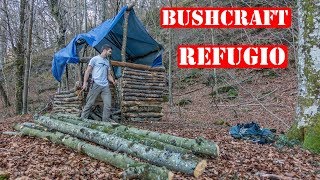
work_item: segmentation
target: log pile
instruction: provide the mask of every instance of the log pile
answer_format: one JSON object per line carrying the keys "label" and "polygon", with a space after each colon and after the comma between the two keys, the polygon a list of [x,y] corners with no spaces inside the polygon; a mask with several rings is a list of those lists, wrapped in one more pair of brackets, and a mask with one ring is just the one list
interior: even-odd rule
{"label": "log pile", "polygon": [[160,120],[163,116],[162,112],[162,105],[164,92],[166,88],[165,78],[165,74],[164,69],[162,71],[158,68],[154,70],[151,67],[147,70],[133,69],[134,68],[125,67],[123,70],[123,75],[121,79],[121,109],[122,117],[130,121]]}
{"label": "log pile", "polygon": [[77,88],[74,88],[68,91],[62,91],[54,95],[53,108],[52,113],[67,113],[77,115],[77,116],[80,115],[82,106],[82,96],[80,96],[78,95],[80,90],[77,90]]}
{"label": "log pile", "polygon": [[[111,123],[86,119],[82,119],[73,115],[59,114],[54,114],[50,116],[41,116],[35,117],[35,123],[25,123],[14,126],[21,134],[43,138],[50,140],[55,143],[62,144],[68,147],[86,154],[94,158],[108,163],[125,171],[122,174],[124,179],[136,178],[137,179],[172,179],[174,174],[169,170],[181,172],[191,175],[197,178],[204,172],[207,164],[205,160],[196,155],[204,155],[214,157],[219,156],[219,147],[213,142],[202,138],[201,141],[193,139],[189,139],[130,127],[115,123]],[[128,155],[135,157],[135,160],[127,156]],[[138,158],[145,162],[140,162],[137,158]]]}

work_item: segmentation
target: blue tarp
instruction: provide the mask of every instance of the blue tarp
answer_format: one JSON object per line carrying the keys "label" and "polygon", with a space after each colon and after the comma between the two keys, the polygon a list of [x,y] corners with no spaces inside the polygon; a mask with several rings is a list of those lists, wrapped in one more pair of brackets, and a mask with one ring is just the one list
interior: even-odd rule
{"label": "blue tarp", "polygon": [[260,128],[260,127],[257,123],[253,122],[249,123],[243,124],[238,124],[235,126],[231,127],[229,132],[232,137],[239,139],[243,139],[250,140],[257,143],[262,144],[270,143],[274,142],[274,138],[275,138],[274,134],[268,129],[264,128]]}
{"label": "blue tarp", "polygon": [[[54,55],[52,63],[52,73],[56,80],[60,81],[66,65],[70,63],[79,63],[79,58],[78,54],[86,42],[90,46],[94,48],[100,53],[101,45],[107,44],[111,45],[113,49],[111,57],[114,60],[121,60],[121,52],[123,33],[123,28],[124,14],[128,6],[124,6],[114,18],[107,20],[97,27],[86,33],[80,34],[74,37],[67,46],[56,53]],[[146,30],[141,22],[136,15],[133,9],[130,12],[128,19],[128,30],[126,52],[126,61],[138,64],[148,65],[153,67],[162,65],[162,57],[163,47],[152,38]]]}

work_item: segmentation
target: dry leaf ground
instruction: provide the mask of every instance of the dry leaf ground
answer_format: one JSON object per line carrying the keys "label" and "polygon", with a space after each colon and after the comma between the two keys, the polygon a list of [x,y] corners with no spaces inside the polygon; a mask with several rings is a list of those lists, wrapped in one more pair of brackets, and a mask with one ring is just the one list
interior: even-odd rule
{"label": "dry leaf ground", "polygon": [[[242,80],[250,77],[250,81],[241,83],[241,88],[238,84],[238,97],[233,100],[225,100],[223,94],[219,95],[220,99],[214,99],[209,95],[212,87],[204,85],[211,71],[201,71],[200,76],[191,80],[187,83],[180,83],[179,77],[174,76],[174,103],[178,104],[183,99],[189,99],[191,103],[184,106],[176,106],[169,108],[168,104],[164,104],[164,116],[162,121],[158,122],[132,123],[128,124],[141,128],[189,138],[195,138],[201,136],[211,140],[219,144],[221,156],[216,159],[209,158],[206,170],[200,179],[314,179],[320,179],[320,157],[298,147],[277,149],[274,145],[260,145],[246,141],[233,139],[229,134],[230,125],[253,121],[259,123],[262,127],[276,129],[278,134],[285,132],[294,119],[296,96],[296,75],[293,70],[275,70],[276,76],[267,71],[249,70],[234,70],[228,72],[235,78],[231,78],[228,74],[224,74],[224,80],[231,84],[236,84]],[[99,161],[90,158],[60,145],[56,145],[41,139],[0,134],[0,171],[10,172],[10,179],[119,179],[118,174],[121,170]],[[2,119],[0,123],[0,132],[7,131],[13,131],[12,125],[19,122],[32,121],[32,117],[28,115]],[[180,173],[175,172],[175,179],[194,179],[193,177]],[[221,70],[221,74],[226,73]]]}

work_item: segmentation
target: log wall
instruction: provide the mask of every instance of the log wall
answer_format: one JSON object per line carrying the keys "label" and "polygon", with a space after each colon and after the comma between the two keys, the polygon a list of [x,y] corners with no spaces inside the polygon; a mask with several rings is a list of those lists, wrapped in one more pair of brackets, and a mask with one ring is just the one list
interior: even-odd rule
{"label": "log wall", "polygon": [[124,119],[131,121],[145,121],[150,120],[154,121],[161,120],[162,116],[162,109],[163,95],[166,88],[166,84],[165,79],[166,75],[164,71],[160,71],[157,68],[154,72],[152,69],[146,70],[142,70],[125,67],[123,70],[123,75],[121,79],[121,91],[120,89],[121,97],[121,114]]}
{"label": "log wall", "polygon": [[54,95],[53,108],[52,113],[64,113],[73,114],[79,116],[81,112],[82,102],[82,97],[80,96],[78,96],[79,90],[78,90],[75,88],[74,88],[69,91],[61,91],[61,92]]}

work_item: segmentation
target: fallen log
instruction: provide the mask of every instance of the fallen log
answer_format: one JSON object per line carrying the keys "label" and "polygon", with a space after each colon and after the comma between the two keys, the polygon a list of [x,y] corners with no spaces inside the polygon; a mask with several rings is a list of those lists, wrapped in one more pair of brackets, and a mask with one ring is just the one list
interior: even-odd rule
{"label": "fallen log", "polygon": [[[191,150],[189,150],[169,144],[165,143],[159,141],[135,134],[128,132],[123,131],[121,132],[116,132],[113,127],[114,126],[108,126],[98,125],[101,123],[92,123],[81,121],[74,119],[62,118],[56,115],[51,115],[50,117],[54,119],[57,117],[57,119],[66,122],[80,126],[86,127],[100,131],[109,134],[118,136],[136,143],[139,143],[162,150],[167,150],[171,152],[183,153],[184,154],[191,153]],[[115,126],[118,124],[112,124]]]}
{"label": "fallen log", "polygon": [[203,138],[191,139],[179,137],[167,134],[164,134],[152,131],[144,130],[128,126],[126,126],[118,124],[115,125],[107,122],[99,122],[86,119],[83,119],[68,115],[58,114],[56,117],[79,120],[82,121],[92,123],[96,123],[100,125],[108,127],[112,127],[114,128],[116,132],[126,131],[151,138],[159,141],[174,145],[175,146],[183,147],[183,148],[191,150],[193,153],[202,155],[206,155],[215,157],[219,156],[219,148],[217,144],[211,141],[207,140]]}
{"label": "fallen log", "polygon": [[138,161],[134,160],[123,154],[120,154],[109,151],[94,145],[92,145],[83,141],[60,132],[50,132],[33,128],[27,127],[22,124],[17,124],[14,128],[18,131],[25,135],[33,136],[49,140],[53,142],[58,144],[62,144],[72,149],[76,150],[96,159],[106,162],[114,166],[125,170],[125,174],[130,175],[134,174],[134,175],[143,179],[148,179],[152,178],[161,179],[173,179],[173,173],[164,168],[157,167],[146,163],[142,163]]}
{"label": "fallen log", "polygon": [[206,160],[201,160],[196,158],[188,157],[180,154],[167,151],[162,151],[158,149],[147,146],[124,139],[117,136],[107,134],[99,131],[84,127],[79,126],[69,123],[64,122],[56,119],[50,119],[49,117],[41,116],[37,118],[36,117],[35,122],[52,129],[56,130],[93,142],[111,149],[120,152],[124,152],[142,159],[159,166],[165,166],[169,169],[186,173],[192,175],[196,177],[200,176],[203,172],[206,166]]}

